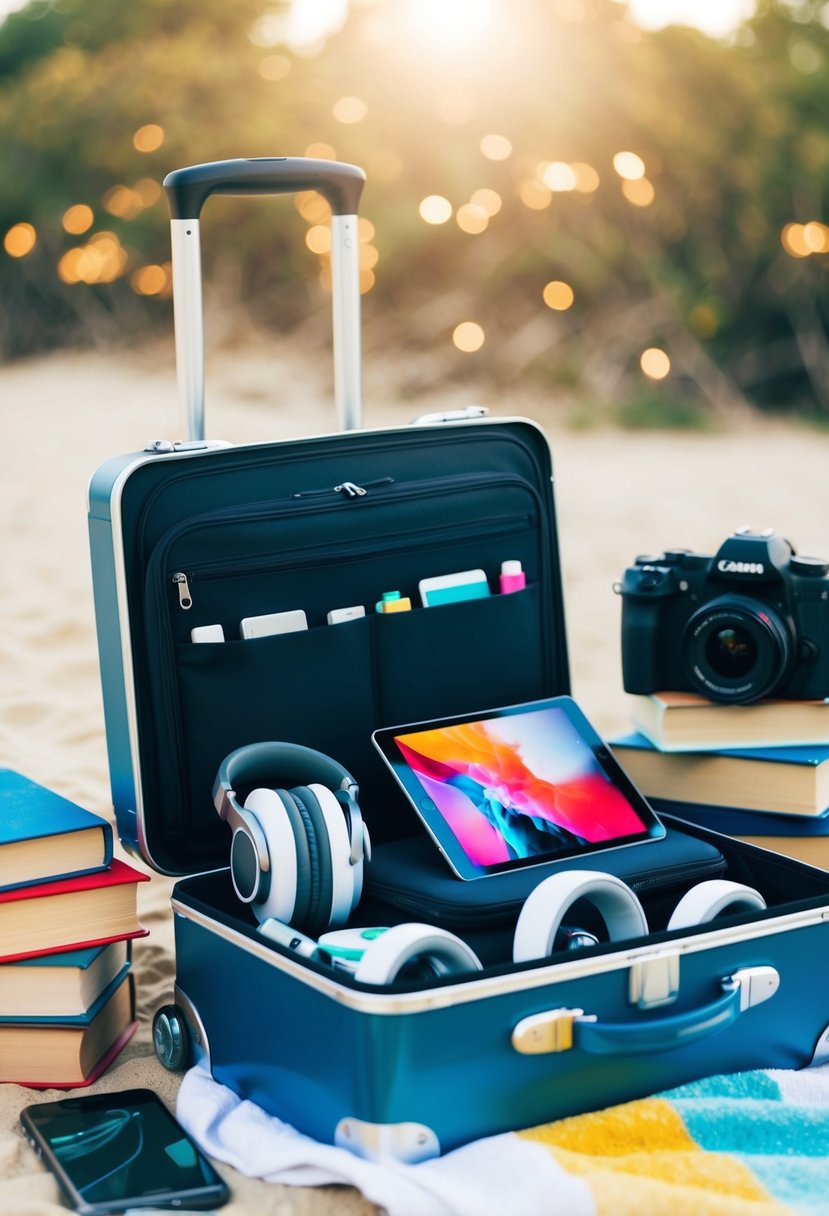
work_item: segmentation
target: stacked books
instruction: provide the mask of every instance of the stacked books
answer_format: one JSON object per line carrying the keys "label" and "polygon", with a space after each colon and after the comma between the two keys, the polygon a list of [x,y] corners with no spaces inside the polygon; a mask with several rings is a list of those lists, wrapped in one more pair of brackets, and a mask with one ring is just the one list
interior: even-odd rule
{"label": "stacked books", "polygon": [[630,698],[634,733],[618,737],[610,743],[621,764],[646,796],[667,813],[829,869],[829,702],[768,700],[748,705],[719,704],[690,693],[660,693]]}
{"label": "stacked books", "polygon": [[71,1087],[88,1085],[106,1069],[136,1029],[129,940],[147,934],[137,919],[137,883],[148,878],[114,856],[110,823],[11,770],[0,770],[0,1080],[38,1087]]}

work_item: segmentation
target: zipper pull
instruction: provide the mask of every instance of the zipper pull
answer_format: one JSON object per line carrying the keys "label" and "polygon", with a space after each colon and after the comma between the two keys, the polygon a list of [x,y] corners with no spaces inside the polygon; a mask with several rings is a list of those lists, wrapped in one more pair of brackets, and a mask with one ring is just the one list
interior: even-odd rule
{"label": "zipper pull", "polygon": [[349,498],[353,498],[365,496],[367,492],[365,488],[350,481],[344,481],[343,483],[334,487],[334,492],[343,494]]}
{"label": "zipper pull", "polygon": [[179,604],[182,610],[189,610],[192,606],[192,597],[188,579],[186,573],[178,572],[172,576],[172,582],[177,585],[178,589]]}

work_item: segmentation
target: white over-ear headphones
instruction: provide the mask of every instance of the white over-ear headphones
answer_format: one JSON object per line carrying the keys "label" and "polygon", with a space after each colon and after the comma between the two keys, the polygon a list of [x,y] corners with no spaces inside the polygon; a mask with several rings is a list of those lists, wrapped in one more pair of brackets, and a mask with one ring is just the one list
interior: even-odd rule
{"label": "white over-ear headphones", "polygon": [[[217,811],[233,830],[230,858],[232,886],[242,902],[250,904],[259,921],[272,917],[316,935],[331,926],[344,925],[359,901],[363,882],[363,863],[370,855],[370,840],[357,801],[358,785],[345,768],[323,753],[291,743],[261,742],[237,749],[222,761],[212,792]],[[242,807],[235,796],[236,785],[253,786]]]}
{"label": "white over-ear headphones", "polygon": [[608,873],[585,870],[567,870],[553,874],[538,885],[525,900],[516,925],[513,946],[514,962],[524,962],[547,957],[557,948],[556,936],[570,907],[580,899],[587,900],[598,911],[605,923],[610,941],[616,941],[648,934],[648,925],[641,903],[631,889],[620,879]]}

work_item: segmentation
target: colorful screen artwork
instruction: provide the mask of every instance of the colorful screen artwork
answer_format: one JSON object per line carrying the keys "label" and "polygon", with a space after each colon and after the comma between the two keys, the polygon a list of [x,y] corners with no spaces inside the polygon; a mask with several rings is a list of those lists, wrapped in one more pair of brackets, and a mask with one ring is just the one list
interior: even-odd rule
{"label": "colorful screen artwork", "polygon": [[395,735],[395,741],[403,757],[473,865],[486,867],[514,860],[573,852],[583,847],[640,835],[648,829],[621,789],[614,784],[565,712],[553,706],[534,711]]}

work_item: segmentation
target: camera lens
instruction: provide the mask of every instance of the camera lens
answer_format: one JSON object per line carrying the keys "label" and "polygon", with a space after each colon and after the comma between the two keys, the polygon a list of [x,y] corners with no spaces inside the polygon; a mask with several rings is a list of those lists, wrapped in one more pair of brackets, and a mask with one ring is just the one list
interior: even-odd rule
{"label": "camera lens", "polygon": [[683,655],[691,685],[704,696],[721,702],[748,703],[770,695],[786,675],[793,657],[791,630],[774,610],[759,601],[735,596],[716,599],[707,604],[689,619],[683,639]]}

